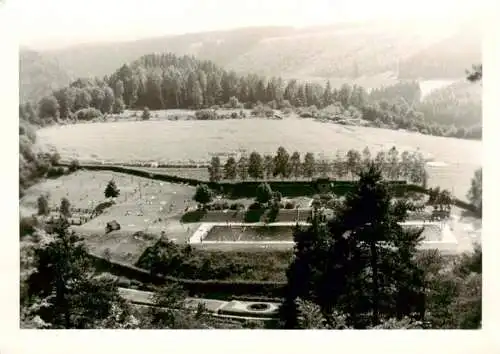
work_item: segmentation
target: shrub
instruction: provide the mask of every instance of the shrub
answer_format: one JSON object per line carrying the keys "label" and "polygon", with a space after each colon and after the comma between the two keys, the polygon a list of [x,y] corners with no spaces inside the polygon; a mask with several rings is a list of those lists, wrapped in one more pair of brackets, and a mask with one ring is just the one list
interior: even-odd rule
{"label": "shrub", "polygon": [[58,152],[54,152],[54,153],[50,155],[50,163],[53,165],[57,165],[60,161],[61,157],[59,153]]}
{"label": "shrub", "polygon": [[205,110],[200,110],[195,113],[195,116],[197,120],[215,120],[218,118],[217,114],[215,110],[207,109],[203,109]]}
{"label": "shrub", "polygon": [[257,210],[262,209],[262,207],[260,203],[256,202],[252,203],[248,208],[248,210]]}
{"label": "shrub", "polygon": [[32,234],[40,225],[36,217],[32,216],[33,217],[24,217],[20,218],[20,237],[24,237],[24,236]]}
{"label": "shrub", "polygon": [[237,119],[239,117],[237,112],[232,112],[231,115],[232,120],[233,119]]}
{"label": "shrub", "polygon": [[274,116],[274,111],[271,107],[267,106],[265,106],[264,109],[264,115],[269,118]]}
{"label": "shrub", "polygon": [[321,194],[319,197],[319,198],[322,202],[326,202],[331,200],[333,199],[333,195],[331,194]]}
{"label": "shrub", "polygon": [[275,101],[277,100],[273,100],[267,103],[269,104],[267,104],[270,108],[274,109],[278,109],[279,106],[277,102]]}
{"label": "shrub", "polygon": [[226,202],[215,202],[206,206],[207,210],[225,210],[229,209],[229,204]]}
{"label": "shrub", "polygon": [[85,108],[78,110],[80,111],[75,112],[75,116],[77,120],[82,120],[89,121],[93,119],[102,117],[102,113],[98,110],[92,107],[90,108]]}
{"label": "shrub", "polygon": [[284,208],[287,209],[295,209],[296,205],[295,203],[291,201],[287,201],[285,204]]}
{"label": "shrub", "polygon": [[70,164],[69,169],[70,172],[74,172],[79,169],[80,169],[80,164],[78,160],[74,159],[75,160],[72,160]]}
{"label": "shrub", "polygon": [[241,210],[245,209],[245,208],[244,204],[240,203],[234,203],[230,205],[229,209],[232,210]]}
{"label": "shrub", "polygon": [[116,284],[117,284],[118,287],[129,288],[131,287],[132,283],[133,282],[129,279],[124,277],[119,277]]}
{"label": "shrub", "polygon": [[232,96],[229,100],[228,105],[230,108],[241,108],[243,106],[236,97]]}
{"label": "shrub", "polygon": [[326,201],[325,206],[330,209],[337,209],[341,203],[337,200],[336,199],[333,199]]}
{"label": "shrub", "polygon": [[[287,100],[282,100],[279,105],[279,107],[281,110],[290,109],[291,111],[292,107],[291,103]],[[284,110],[283,112],[285,113]]]}
{"label": "shrub", "polygon": [[256,201],[260,204],[265,204],[269,202],[273,197],[273,192],[270,187],[269,184],[265,183],[261,183],[257,188],[256,195]]}
{"label": "shrub", "polygon": [[149,120],[151,118],[151,114],[148,107],[144,107],[141,117],[142,120]]}
{"label": "shrub", "polygon": [[50,211],[49,208],[48,197],[44,195],[40,195],[37,200],[38,215],[49,215]]}
{"label": "shrub", "polygon": [[195,210],[193,211],[189,211],[182,215],[181,220],[184,223],[191,223],[198,222],[203,219],[203,218],[206,214],[206,210]]}
{"label": "shrub", "polygon": [[61,176],[64,175],[67,170],[64,168],[60,166],[58,167],[50,167],[47,172],[47,177],[50,178],[56,178]]}
{"label": "shrub", "polygon": [[266,106],[259,104],[252,108],[251,114],[254,116],[261,117],[272,117],[274,114],[274,110],[270,107],[266,105]]}
{"label": "shrub", "polygon": [[267,220],[265,220],[269,223],[274,222],[276,219],[280,209],[282,208],[283,204],[279,202],[275,201],[271,204],[271,205],[270,209],[267,215]]}

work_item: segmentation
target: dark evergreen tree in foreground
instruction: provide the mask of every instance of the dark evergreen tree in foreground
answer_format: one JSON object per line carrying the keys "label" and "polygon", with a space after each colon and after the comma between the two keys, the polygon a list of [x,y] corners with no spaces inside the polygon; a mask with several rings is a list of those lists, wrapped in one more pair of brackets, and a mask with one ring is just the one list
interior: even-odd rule
{"label": "dark evergreen tree in foreground", "polygon": [[333,313],[341,313],[345,315],[347,325],[357,328],[373,327],[390,318],[400,319],[407,315],[422,319],[424,315],[424,284],[423,273],[414,260],[417,246],[421,240],[421,229],[411,230],[405,229],[399,224],[405,220],[409,204],[403,200],[393,204],[391,200],[391,192],[383,181],[379,169],[373,163],[360,173],[360,178],[355,188],[338,208],[333,218],[327,221],[319,210],[314,211],[311,226],[304,229],[298,227],[294,233],[295,247],[295,257],[287,273],[288,281],[286,300],[281,311],[285,328],[296,328],[298,325],[296,299],[310,300],[319,306],[327,322],[332,320]]}
{"label": "dark evergreen tree in foreground", "polygon": [[73,232],[69,232],[67,220],[61,218],[56,226],[54,232],[46,243],[34,251],[36,271],[29,277],[27,296],[23,301],[27,302],[27,310],[22,314],[27,317],[37,317],[44,327],[58,329],[118,328],[129,320],[129,310],[124,301],[120,296],[114,280],[109,277],[96,275],[87,255],[87,251],[80,238]]}

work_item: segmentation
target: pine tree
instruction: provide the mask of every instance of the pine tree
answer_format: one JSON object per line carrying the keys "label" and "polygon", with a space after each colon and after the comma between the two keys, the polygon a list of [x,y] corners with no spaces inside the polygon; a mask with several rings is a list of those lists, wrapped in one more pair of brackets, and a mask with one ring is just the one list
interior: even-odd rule
{"label": "pine tree", "polygon": [[37,200],[38,214],[39,215],[45,215],[45,216],[49,215],[50,211],[49,207],[48,198],[46,195],[40,195]]}
{"label": "pine tree", "polygon": [[263,162],[265,174],[265,176],[268,180],[269,179],[273,176],[275,168],[273,156],[268,154],[264,156],[264,160]]}
{"label": "pine tree", "polygon": [[237,164],[237,173],[241,180],[246,180],[248,177],[248,167],[249,163],[248,158],[244,155],[242,155],[239,160]]}
{"label": "pine tree", "polygon": [[248,168],[248,174],[251,178],[256,179],[262,179],[264,176],[263,163],[261,155],[257,152],[252,152],[249,157]]}
{"label": "pine tree", "polygon": [[291,155],[290,160],[290,171],[292,175],[296,178],[300,177],[302,170],[301,172],[301,168],[300,153],[296,151]]}
{"label": "pine tree", "polygon": [[285,148],[281,146],[278,149],[276,154],[274,158],[274,171],[273,175],[276,176],[281,176],[282,178],[286,178],[289,176],[290,172],[289,155]]}
{"label": "pine tree", "polygon": [[311,178],[314,176],[316,168],[315,167],[315,162],[314,155],[309,152],[305,154],[303,166],[303,170],[305,177]]}
{"label": "pine tree", "polygon": [[120,190],[118,189],[114,180],[110,180],[107,185],[104,192],[105,196],[105,198],[117,198],[120,194]]}
{"label": "pine tree", "polygon": [[69,200],[66,198],[62,198],[60,206],[60,213],[63,217],[67,218],[71,217],[71,212],[70,210],[71,206]]}
{"label": "pine tree", "polygon": [[[346,314],[348,325],[358,328],[366,328],[379,325],[383,320],[395,317],[400,318],[417,314],[420,319],[424,314],[423,272],[415,262],[416,247],[421,240],[421,229],[411,230],[405,229],[399,224],[405,220],[409,205],[406,201],[392,202],[391,192],[383,181],[380,172],[374,163],[362,171],[354,190],[337,209],[333,218],[328,221],[317,209],[313,214],[312,225],[304,229],[299,228],[294,232],[295,250],[295,258],[288,272],[288,281],[286,305],[293,312],[292,302],[299,298],[312,301],[319,305],[327,319],[335,310]],[[289,327],[297,326],[297,319],[282,310],[282,316]]]}
{"label": "pine tree", "polygon": [[237,174],[237,165],[236,161],[234,157],[230,156],[227,160],[224,166],[224,179],[234,180],[236,178]]}
{"label": "pine tree", "polygon": [[211,160],[210,165],[208,168],[210,177],[209,177],[211,182],[217,182],[221,180],[222,178],[222,174],[220,158],[218,156],[214,156]]}
{"label": "pine tree", "polygon": [[116,327],[128,320],[129,316],[129,309],[119,294],[114,279],[96,275],[87,254],[87,250],[79,236],[67,229],[69,225],[65,219],[60,219],[56,225],[53,234],[47,238],[49,242],[35,250],[35,256],[36,272],[32,274],[28,280],[28,291],[30,298],[35,301],[29,308],[30,316],[39,316],[52,329],[84,329],[110,327]]}

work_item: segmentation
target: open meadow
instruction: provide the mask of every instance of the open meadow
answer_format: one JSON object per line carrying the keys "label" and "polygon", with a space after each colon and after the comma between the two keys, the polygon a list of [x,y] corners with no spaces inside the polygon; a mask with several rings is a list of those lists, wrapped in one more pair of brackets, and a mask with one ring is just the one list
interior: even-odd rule
{"label": "open meadow", "polygon": [[65,160],[76,158],[82,161],[126,162],[133,161],[156,161],[162,163],[207,163],[213,155],[221,155],[247,153],[256,150],[261,153],[274,153],[281,144],[290,152],[297,150],[303,155],[307,152],[314,152],[318,157],[333,158],[338,150],[344,153],[351,149],[362,150],[367,145],[373,153],[382,149],[387,150],[396,145],[399,151],[408,150],[420,150],[431,162],[428,167],[429,177],[429,186],[438,186],[449,189],[459,198],[465,197],[475,170],[481,166],[481,141],[475,141],[431,136],[408,132],[374,128],[347,126],[329,123],[322,123],[307,119],[290,118],[283,120],[272,120],[260,119],[258,124],[252,119],[212,121],[159,121],[102,123],[55,126],[37,131],[39,144],[54,146]]}
{"label": "open meadow", "polygon": [[[108,182],[113,179],[120,190],[120,196],[116,199],[116,203],[105,210],[102,214],[82,225],[72,227],[82,236],[92,252],[101,255],[108,252],[114,259],[133,263],[139,255],[159,237],[163,230],[172,238],[181,242],[189,237],[189,228],[195,228],[196,224],[184,227],[178,221],[185,207],[193,207],[197,204],[192,199],[195,189],[189,186],[168,183],[117,173],[101,171],[96,172],[83,170],[55,179],[48,179],[28,189],[25,196],[20,200],[20,207],[21,215],[28,216],[37,212],[37,198],[42,194],[48,194],[49,206],[53,208],[59,206],[61,199],[65,197],[70,201],[72,208],[93,209],[99,204],[105,201],[104,190]],[[115,231],[105,234],[106,223],[115,219],[121,226],[121,230]],[[140,230],[154,236],[138,234]]]}

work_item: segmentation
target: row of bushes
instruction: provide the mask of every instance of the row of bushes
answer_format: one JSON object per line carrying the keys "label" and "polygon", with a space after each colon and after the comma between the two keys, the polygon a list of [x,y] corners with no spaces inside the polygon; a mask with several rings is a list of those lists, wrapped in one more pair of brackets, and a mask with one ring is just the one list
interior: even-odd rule
{"label": "row of bushes", "polygon": [[130,265],[108,260],[93,254],[89,254],[97,270],[101,272],[108,272],[114,275],[136,280],[141,283],[149,283],[159,286],[169,282],[179,283],[188,292],[189,296],[205,296],[216,299],[229,299],[234,296],[258,296],[268,298],[282,298],[284,295],[285,282],[262,281],[235,281],[213,280],[198,280],[178,278],[171,276],[154,275],[143,269]]}
{"label": "row of bushes", "polygon": [[244,111],[240,110],[240,112],[233,112],[226,114],[221,114],[216,112],[216,110],[210,109],[202,109],[204,110],[199,110],[195,112],[195,116],[197,120],[212,120],[235,119],[239,119],[246,118],[246,114]]}
{"label": "row of bushes", "polygon": [[240,210],[244,210],[245,208],[244,204],[240,203],[232,203],[230,204],[226,201],[222,202],[214,202],[206,205],[205,208],[206,210],[210,211],[231,210],[236,211]]}
{"label": "row of bushes", "polygon": [[[205,163],[194,164],[196,163],[191,162],[187,164],[158,163],[148,162],[143,161],[125,162],[118,162],[108,161],[103,164],[99,164],[106,166],[123,166],[127,167],[148,168],[152,166],[152,164],[155,168],[174,169],[206,169],[210,166]],[[58,165],[68,166],[72,163],[76,163],[78,161],[76,160],[70,162],[64,161],[58,162]],[[96,163],[88,162],[84,165],[96,165]],[[80,167],[78,163],[78,169]]]}

